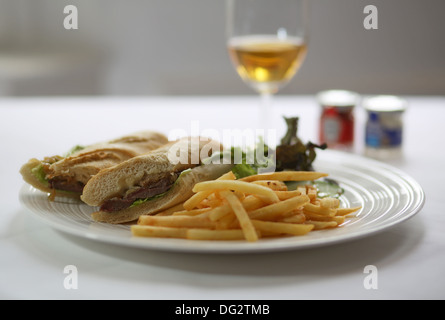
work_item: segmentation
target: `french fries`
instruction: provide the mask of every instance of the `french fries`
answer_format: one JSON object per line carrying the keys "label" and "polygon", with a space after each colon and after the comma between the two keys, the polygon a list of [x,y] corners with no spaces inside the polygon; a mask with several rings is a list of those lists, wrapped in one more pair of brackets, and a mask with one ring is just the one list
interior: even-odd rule
{"label": "french fries", "polygon": [[346,216],[359,210],[361,207],[347,208],[341,208],[339,199],[333,198],[319,198],[315,187],[310,185],[300,186],[295,190],[288,190],[285,181],[311,181],[328,175],[324,173],[314,172],[304,172],[285,171],[268,174],[260,174],[237,180],[232,172],[227,173],[216,180],[197,183],[192,190],[196,193],[185,202],[179,205],[153,216],[141,216],[136,225],[131,226],[132,234],[137,237],[155,237],[178,238],[196,240],[245,240],[249,242],[255,242],[262,238],[285,236],[303,236],[313,231],[339,227],[344,223]]}
{"label": "french fries", "polygon": [[248,214],[240,201],[232,192],[226,190],[221,192],[221,195],[226,199],[236,216],[242,230],[247,241],[258,241],[258,236],[253,225],[251,220]]}
{"label": "french fries", "polygon": [[270,188],[260,185],[242,181],[238,180],[216,180],[212,181],[206,181],[198,183],[192,188],[193,192],[207,191],[230,190],[236,191],[244,193],[257,195],[269,203],[274,203],[279,202],[278,196]]}
{"label": "french fries", "polygon": [[252,181],[252,183],[265,186],[275,191],[287,191],[287,187],[284,182],[280,181],[268,180],[259,180],[255,181]]}
{"label": "french fries", "polygon": [[309,171],[282,171],[278,172],[263,174],[254,175],[239,179],[242,181],[249,182],[261,180],[268,180],[289,181],[311,181],[319,179],[319,178],[328,176],[328,174],[324,173]]}
{"label": "french fries", "polygon": [[305,195],[300,195],[302,196],[297,196],[283,201],[260,208],[250,212],[249,216],[253,219],[262,220],[274,220],[280,217],[289,212],[293,211],[294,209],[309,203],[309,198]]}
{"label": "french fries", "polygon": [[[210,196],[213,192],[211,191],[203,191],[197,193],[190,198],[186,201],[185,202],[184,201],[183,208],[187,210],[191,210],[197,206],[204,200]],[[236,178],[233,172],[231,171],[227,173],[218,178],[217,180],[235,180]]]}
{"label": "french fries", "polygon": [[139,237],[150,237],[173,238],[186,238],[187,233],[189,229],[187,228],[179,228],[165,227],[146,225],[132,225],[131,230],[133,235]]}

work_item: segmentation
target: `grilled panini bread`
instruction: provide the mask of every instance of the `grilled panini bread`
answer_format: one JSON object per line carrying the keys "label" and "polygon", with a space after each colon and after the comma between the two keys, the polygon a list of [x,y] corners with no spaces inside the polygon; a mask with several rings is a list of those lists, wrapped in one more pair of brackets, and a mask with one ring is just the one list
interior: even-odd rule
{"label": "grilled panini bread", "polygon": [[53,196],[79,197],[89,179],[103,169],[114,166],[122,162],[134,157],[156,149],[168,143],[167,137],[161,133],[150,131],[142,131],[110,141],[99,143],[85,147],[77,147],[71,152],[65,156],[59,156],[47,157],[42,160],[32,159],[22,166],[20,171],[25,181],[37,189],[49,193]]}
{"label": "grilled panini bread", "polygon": [[[81,199],[90,206],[99,206],[99,211],[93,213],[92,218],[97,221],[111,223],[121,223],[130,222],[138,219],[140,215],[151,215],[185,201],[193,194],[192,189],[197,182],[215,179],[232,169],[232,165],[212,164],[202,164],[201,159],[206,158],[214,152],[221,150],[222,146],[214,140],[204,140],[197,137],[189,137],[168,144],[147,154],[135,157],[113,167],[103,170],[92,178],[85,186]],[[182,153],[179,157],[178,152]]]}

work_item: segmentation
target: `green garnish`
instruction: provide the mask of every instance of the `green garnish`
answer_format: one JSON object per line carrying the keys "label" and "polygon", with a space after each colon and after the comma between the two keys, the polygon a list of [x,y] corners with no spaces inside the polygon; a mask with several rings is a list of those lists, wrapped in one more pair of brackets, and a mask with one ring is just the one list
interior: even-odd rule
{"label": "green garnish", "polygon": [[317,194],[318,198],[323,198],[327,197],[338,198],[344,193],[344,189],[334,180],[328,178],[324,178],[324,180],[308,181],[289,181],[285,182],[285,183],[289,190],[296,190],[298,186],[311,185],[315,186],[317,190]]}
{"label": "green garnish", "polygon": [[[274,155],[274,151],[265,144],[261,138],[260,138],[254,149],[247,150],[247,153],[243,151],[240,147],[231,147],[231,149],[213,153],[211,157],[203,160],[203,164],[217,163],[230,164],[234,164],[232,171],[238,179],[257,174],[263,169],[275,168]],[[260,155],[256,154],[260,151]]]}
{"label": "green garnish", "polygon": [[165,192],[148,198],[142,199],[138,199],[134,201],[130,208],[145,203],[149,201],[154,200],[165,195],[169,190]]}
{"label": "green garnish", "polygon": [[215,160],[223,162],[220,163],[229,163],[234,164],[232,171],[238,179],[257,174],[263,169],[275,168],[274,155],[273,150],[268,147],[264,142],[262,138],[260,138],[256,145],[256,147],[245,152],[239,147],[233,147],[229,150],[214,153],[210,158],[206,159],[205,163],[215,163]]}
{"label": "green garnish", "polygon": [[77,145],[75,146],[69,151],[64,155],[64,157],[68,157],[72,155],[77,152],[81,151],[81,150],[85,149],[85,146]]}
{"label": "green garnish", "polygon": [[317,189],[317,193],[319,198],[323,198],[327,197],[338,198],[344,193],[344,189],[334,180],[326,178],[323,180],[319,180],[314,182],[314,186],[315,185]]}
{"label": "green garnish", "polygon": [[232,169],[232,171],[235,175],[237,179],[238,179],[252,175],[258,174],[257,173],[257,171],[252,165],[248,164],[237,164],[239,165],[235,165]]}
{"label": "green garnish", "polygon": [[31,173],[38,179],[38,181],[46,186],[49,186],[49,182],[48,181],[46,178],[46,174],[44,170],[44,168],[42,164],[39,164],[39,165],[31,169]]}
{"label": "green garnish", "polygon": [[[249,150],[247,155],[244,151],[243,153],[239,148],[233,148],[233,146],[231,150],[232,156],[232,163],[239,162],[241,161],[241,163],[237,163],[232,169],[232,171],[235,175],[237,179],[243,178],[248,176],[253,175],[260,173],[262,169],[267,169],[271,168],[275,170],[274,151],[265,144],[261,138],[257,144],[255,150]],[[234,159],[236,152],[241,153],[241,159],[235,159]],[[262,152],[262,154],[258,154],[258,152]]]}
{"label": "green garnish", "polygon": [[302,171],[312,171],[314,170],[312,165],[316,157],[316,148],[323,150],[327,148],[326,144],[317,145],[311,142],[304,144],[297,135],[299,117],[288,118],[284,117],[287,125],[287,133],[281,140],[281,144],[276,149],[276,153],[277,171],[289,170]]}

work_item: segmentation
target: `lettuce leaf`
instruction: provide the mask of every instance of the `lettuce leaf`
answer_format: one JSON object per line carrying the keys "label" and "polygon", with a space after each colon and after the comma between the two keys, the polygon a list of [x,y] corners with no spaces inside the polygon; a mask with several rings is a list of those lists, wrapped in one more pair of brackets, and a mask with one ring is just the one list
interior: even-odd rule
{"label": "lettuce leaf", "polygon": [[[242,152],[241,163],[237,163],[232,169],[232,171],[235,175],[237,179],[243,178],[252,175],[258,174],[263,170],[270,171],[269,169],[273,169],[272,171],[275,171],[275,151],[273,150],[260,139],[257,144],[254,150],[249,154],[252,155],[253,153],[253,160],[244,152]],[[239,147],[238,149],[232,148],[232,163],[234,163],[234,157],[235,151],[240,152]],[[262,153],[258,159],[258,152]]]}
{"label": "lettuce leaf", "polygon": [[232,169],[232,171],[235,175],[237,179],[243,178],[248,176],[257,174],[257,169],[255,169],[252,165],[248,164],[236,164]]}
{"label": "lettuce leaf", "polygon": [[231,147],[231,149],[213,153],[212,156],[202,161],[204,164],[215,163],[227,163],[234,164],[232,171],[238,179],[257,174],[261,171],[275,171],[275,151],[265,144],[262,138],[260,138],[254,149],[247,150],[247,153],[243,151],[240,147]]}
{"label": "lettuce leaf", "polygon": [[276,153],[277,171],[289,170],[302,171],[314,171],[313,163],[316,158],[316,149],[324,150],[328,147],[326,143],[319,145],[311,142],[303,143],[301,139],[298,136],[298,124],[299,118],[297,117],[288,118],[284,117],[287,125],[287,131],[285,136],[281,140],[281,144],[277,146]]}
{"label": "lettuce leaf", "polygon": [[44,170],[44,168],[42,164],[39,165],[31,169],[31,173],[38,179],[38,181],[46,186],[49,186],[49,183],[47,179],[46,178],[46,174]]}
{"label": "lettuce leaf", "polygon": [[143,199],[138,199],[134,201],[130,208],[145,203],[149,201],[154,200],[163,196],[167,193],[168,193],[170,189],[165,192],[157,195],[155,195],[155,196]]}
{"label": "lettuce leaf", "polygon": [[332,179],[328,178],[324,178],[323,180],[309,181],[284,181],[289,190],[296,190],[299,186],[310,185],[314,185],[317,189],[317,194],[318,198],[332,197],[333,198],[340,198],[340,196],[344,194],[345,190],[340,186],[338,182]]}
{"label": "lettuce leaf", "polygon": [[75,146],[64,155],[64,157],[69,157],[75,153],[80,151],[86,148],[84,147],[86,146],[77,145]]}

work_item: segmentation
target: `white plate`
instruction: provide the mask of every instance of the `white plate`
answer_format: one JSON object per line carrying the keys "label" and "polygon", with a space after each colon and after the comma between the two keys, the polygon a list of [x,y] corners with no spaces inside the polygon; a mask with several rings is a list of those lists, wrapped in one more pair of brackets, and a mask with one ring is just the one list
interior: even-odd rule
{"label": "white plate", "polygon": [[419,184],[408,175],[393,167],[364,157],[335,151],[326,150],[318,153],[315,169],[319,171],[329,173],[329,177],[338,181],[345,191],[341,198],[342,206],[363,206],[354,218],[348,218],[340,228],[326,230],[314,231],[304,236],[263,239],[254,243],[242,241],[204,241],[179,239],[141,238],[132,237],[129,225],[113,225],[95,222],[90,219],[90,215],[95,209],[75,200],[58,198],[53,202],[48,201],[47,195],[27,185],[20,190],[20,201],[31,212],[42,219],[47,224],[61,231],[78,236],[107,243],[156,250],[184,252],[217,253],[237,253],[274,251],[306,248],[333,244],[365,237],[387,229],[408,219],[421,210],[425,200],[424,193]]}

